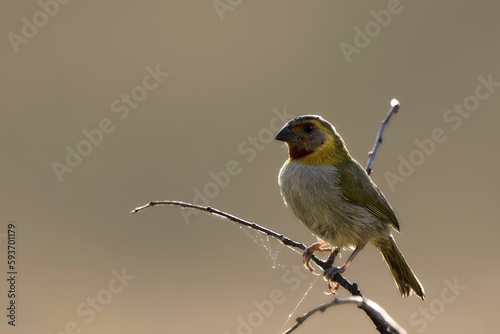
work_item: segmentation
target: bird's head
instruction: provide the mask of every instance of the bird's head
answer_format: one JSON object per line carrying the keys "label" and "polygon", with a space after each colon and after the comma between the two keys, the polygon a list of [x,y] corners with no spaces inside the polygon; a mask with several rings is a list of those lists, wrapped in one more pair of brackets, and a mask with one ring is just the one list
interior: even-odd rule
{"label": "bird's head", "polygon": [[314,115],[303,115],[295,118],[286,123],[284,127],[276,134],[275,139],[286,142],[288,146],[289,159],[306,164],[317,165],[337,165],[349,158],[349,153],[346,148],[343,140],[332,125],[321,117]]}

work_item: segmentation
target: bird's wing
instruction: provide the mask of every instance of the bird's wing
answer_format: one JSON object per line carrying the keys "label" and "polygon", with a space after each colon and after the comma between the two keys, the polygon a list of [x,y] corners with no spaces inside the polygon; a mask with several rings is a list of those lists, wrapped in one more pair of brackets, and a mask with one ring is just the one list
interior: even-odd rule
{"label": "bird's wing", "polygon": [[339,169],[340,173],[340,180],[339,180],[342,191],[342,197],[349,202],[364,208],[381,220],[388,221],[398,232],[400,229],[399,223],[392,208],[386,198],[376,185],[372,181],[362,166],[353,159],[353,160],[349,162],[349,167]]}

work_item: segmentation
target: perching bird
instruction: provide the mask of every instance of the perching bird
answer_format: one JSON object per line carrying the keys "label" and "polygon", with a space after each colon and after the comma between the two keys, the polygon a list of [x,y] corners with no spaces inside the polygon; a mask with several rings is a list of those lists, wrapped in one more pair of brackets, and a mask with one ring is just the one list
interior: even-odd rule
{"label": "perching bird", "polygon": [[320,241],[308,247],[303,256],[304,265],[312,271],[310,260],[314,252],[331,252],[331,248],[322,248],[328,244],[335,247],[349,247],[355,249],[343,266],[330,269],[325,275],[330,278],[337,272],[341,274],[345,272],[356,255],[368,244],[372,244],[382,253],[402,296],[409,296],[413,292],[424,300],[424,289],[397,246],[391,232],[391,227],[399,232],[399,222],[385,196],[373,182],[363,167],[350,155],[343,140],[332,125],[321,117],[313,115],[306,115],[291,119],[278,133],[274,139],[287,142],[289,158],[282,167],[279,173],[279,186],[286,205],[292,210],[295,215]]}

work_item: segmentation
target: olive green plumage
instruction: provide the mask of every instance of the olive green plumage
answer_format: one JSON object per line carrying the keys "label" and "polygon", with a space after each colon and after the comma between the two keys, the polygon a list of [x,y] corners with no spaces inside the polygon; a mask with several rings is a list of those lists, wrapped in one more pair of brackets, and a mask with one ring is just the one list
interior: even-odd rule
{"label": "olive green plumage", "polygon": [[348,162],[338,166],[339,174],[339,185],[342,190],[342,197],[347,201],[363,207],[378,218],[382,220],[387,221],[399,232],[400,228],[399,223],[394,213],[392,208],[383,194],[373,182],[362,166],[355,160],[351,158]]}
{"label": "olive green plumage", "polygon": [[285,141],[288,146],[289,158],[280,170],[279,179],[280,189],[286,205],[293,211],[296,216],[312,233],[332,246],[357,248],[354,253],[340,270],[345,271],[356,254],[367,244],[373,244],[382,254],[402,295],[409,296],[413,290],[419,297],[424,298],[424,290],[395,243],[390,231],[391,227],[399,231],[399,222],[386,198],[374,183],[361,165],[351,157],[342,139],[333,126],[319,116],[307,115],[298,117],[288,122],[276,136],[277,140]]}

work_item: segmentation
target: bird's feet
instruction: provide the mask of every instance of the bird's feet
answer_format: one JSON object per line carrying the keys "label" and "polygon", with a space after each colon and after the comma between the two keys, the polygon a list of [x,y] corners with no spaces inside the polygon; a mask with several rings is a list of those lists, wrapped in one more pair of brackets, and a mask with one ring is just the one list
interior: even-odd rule
{"label": "bird's feet", "polygon": [[327,285],[328,289],[331,294],[336,294],[339,287],[339,283],[333,280],[335,275],[338,273],[339,274],[343,274],[347,269],[344,264],[344,266],[340,267],[335,267],[333,266],[326,270],[325,270],[323,275],[325,280],[327,281]]}
{"label": "bird's feet", "polygon": [[302,256],[302,261],[304,266],[310,271],[315,274],[316,274],[313,268],[310,263],[311,260],[315,252],[320,252],[324,253],[328,252],[332,252],[333,248],[321,248],[329,243],[323,241],[319,241],[307,247]]}

